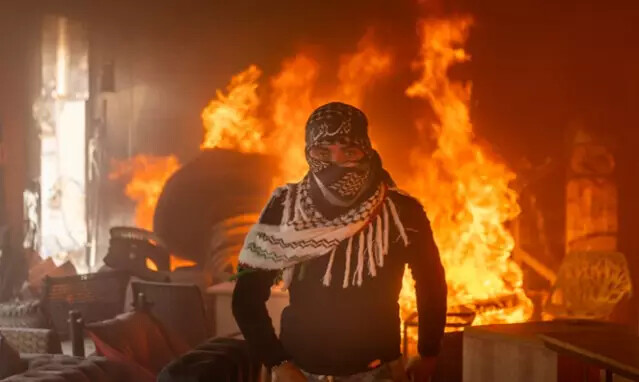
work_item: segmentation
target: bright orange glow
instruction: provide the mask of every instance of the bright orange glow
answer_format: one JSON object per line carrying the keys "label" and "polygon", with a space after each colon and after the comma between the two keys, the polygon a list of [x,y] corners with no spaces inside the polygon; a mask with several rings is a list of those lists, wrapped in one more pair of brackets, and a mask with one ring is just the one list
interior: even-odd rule
{"label": "bright orange glow", "polygon": [[[475,140],[469,113],[471,85],[450,81],[447,72],[452,65],[467,61],[469,57],[463,48],[473,19],[463,18],[422,21],[419,26],[422,44],[418,66],[422,73],[421,78],[411,85],[406,92],[407,96],[428,101],[439,120],[433,125],[437,144],[434,152],[419,147],[413,151],[411,161],[415,173],[407,189],[420,199],[427,212],[446,272],[449,291],[449,306],[452,311],[473,310],[478,313],[473,325],[526,321],[532,315],[532,304],[522,289],[523,278],[521,270],[510,258],[514,245],[514,239],[504,224],[519,215],[518,194],[509,186],[516,176],[505,165],[492,158],[488,148],[480,145]],[[406,271],[400,303],[404,317],[415,311],[414,282]]]}
{"label": "bright orange glow", "polygon": [[338,72],[339,85],[333,97],[333,100],[339,100],[357,106],[361,106],[364,96],[365,91],[381,76],[387,73],[391,67],[392,60],[390,54],[380,49],[376,44],[371,33],[367,33],[359,42],[355,53],[342,56],[341,63]]}
{"label": "bright orange glow", "polygon": [[171,254],[170,257],[170,271],[172,272],[179,268],[190,267],[197,265],[197,263],[191,260],[187,259]]}
{"label": "bright orange glow", "polygon": [[227,87],[227,95],[217,89],[216,96],[202,112],[201,116],[204,127],[204,138],[201,148],[218,148],[231,149],[243,152],[262,152],[264,148],[263,131],[262,124],[256,115],[259,104],[259,99],[257,94],[258,80],[262,72],[255,65],[251,65],[248,69],[234,76]]}
{"label": "bright orange glow", "polygon": [[153,214],[159,197],[166,181],[180,166],[178,159],[174,156],[163,157],[159,157],[140,155],[126,161],[118,161],[113,163],[110,179],[127,178],[131,178],[125,189],[125,194],[132,200],[136,202],[135,217],[135,224],[139,227],[151,231],[153,223]]}
{"label": "bright orange glow", "polygon": [[155,262],[151,259],[147,257],[145,260],[145,264],[147,269],[157,272],[158,271],[158,267]]}
{"label": "bright orange glow", "polygon": [[355,52],[341,57],[337,75],[338,80],[335,88],[326,90],[321,94],[317,94],[317,81],[320,65],[309,56],[301,54],[283,62],[281,72],[272,79],[271,86],[273,131],[269,134],[267,147],[273,148],[270,153],[281,158],[280,174],[274,180],[274,185],[301,180],[308,169],[304,154],[304,127],[307,119],[315,107],[331,101],[343,101],[361,107],[365,92],[373,85],[375,81],[388,72],[391,66],[391,57],[389,53],[382,51],[376,44],[370,32],[361,39]]}
{"label": "bright orange glow", "polygon": [[283,62],[281,72],[271,80],[272,95],[272,112],[273,130],[269,135],[269,142],[268,147],[272,149],[271,153],[280,157],[280,164],[279,173],[273,181],[275,187],[287,182],[294,182],[300,180],[306,172],[308,167],[305,159],[304,146],[304,126],[308,117],[315,106],[313,95],[320,65],[310,57],[301,54]]}

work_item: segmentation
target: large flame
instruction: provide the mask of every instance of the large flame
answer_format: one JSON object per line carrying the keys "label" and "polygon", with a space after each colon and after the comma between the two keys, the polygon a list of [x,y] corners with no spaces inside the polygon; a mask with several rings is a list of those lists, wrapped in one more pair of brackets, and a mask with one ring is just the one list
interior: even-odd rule
{"label": "large flame", "polygon": [[[155,156],[139,155],[127,161],[115,161],[112,166],[112,170],[109,176],[113,179],[126,178],[130,179],[125,189],[125,194],[132,200],[136,202],[135,217],[135,226],[151,231],[153,226],[153,217],[156,205],[165,183],[169,178],[180,166],[178,159],[174,156],[159,157]],[[171,254],[169,259],[171,271],[184,267],[190,267],[197,264],[190,260]],[[146,267],[157,272],[158,267],[151,259],[147,258]]]}
{"label": "large flame", "polygon": [[273,130],[269,136],[269,143],[270,153],[279,157],[280,169],[273,182],[275,186],[283,183],[296,181],[303,177],[307,169],[304,151],[304,124],[314,106],[313,94],[315,89],[319,68],[319,64],[312,58],[304,54],[300,54],[295,57],[284,61],[282,65],[282,70],[271,81],[272,95],[271,93],[272,103],[271,110],[272,114]]}
{"label": "large flame", "polygon": [[231,149],[243,152],[260,152],[264,151],[263,127],[256,115],[259,104],[259,98],[257,94],[258,82],[261,72],[255,65],[251,65],[244,71],[234,76],[227,87],[227,95],[217,89],[216,96],[202,112],[201,116],[204,127],[204,138],[201,148],[220,148]]}
{"label": "large flame", "polygon": [[125,177],[130,179],[125,189],[125,194],[132,200],[136,202],[135,217],[135,224],[141,228],[152,230],[153,222],[153,214],[158,200],[166,181],[180,166],[178,159],[174,156],[160,157],[143,155],[139,155],[125,161],[117,161],[113,163],[110,178],[115,179]]}
{"label": "large flame", "polygon": [[[526,321],[532,313],[532,305],[522,289],[523,276],[520,269],[510,258],[515,240],[504,225],[519,214],[516,192],[508,186],[515,176],[505,165],[491,158],[488,148],[480,145],[475,140],[469,113],[471,85],[452,81],[448,77],[448,70],[452,65],[470,60],[463,47],[473,20],[467,16],[463,18],[421,21],[419,28],[422,44],[418,66],[422,73],[422,77],[405,91],[408,96],[428,101],[439,120],[433,126],[437,146],[434,152],[421,147],[413,152],[411,162],[415,172],[408,189],[421,200],[427,212],[446,273],[449,290],[449,306],[452,311],[471,310],[477,314],[473,324],[505,323]],[[405,316],[415,310],[413,279],[406,272],[400,303]]]}
{"label": "large flame", "polygon": [[316,88],[320,65],[308,55],[300,54],[283,62],[282,71],[271,80],[272,94],[272,112],[273,130],[269,135],[268,146],[272,148],[270,153],[280,157],[280,174],[274,180],[275,184],[296,181],[303,177],[308,168],[304,154],[304,128],[306,120],[314,108],[321,104],[337,100],[361,107],[365,93],[379,78],[387,73],[391,66],[391,55],[378,47],[371,33],[367,33],[358,43],[357,48],[354,53],[343,55],[340,60],[335,86],[320,93]]}
{"label": "large flame", "polygon": [[349,103],[355,106],[361,106],[364,96],[365,91],[382,75],[386,74],[389,70],[391,66],[391,54],[380,49],[375,42],[372,32],[368,32],[358,43],[357,50],[352,54],[342,56],[338,74],[339,85],[332,99],[344,102]]}

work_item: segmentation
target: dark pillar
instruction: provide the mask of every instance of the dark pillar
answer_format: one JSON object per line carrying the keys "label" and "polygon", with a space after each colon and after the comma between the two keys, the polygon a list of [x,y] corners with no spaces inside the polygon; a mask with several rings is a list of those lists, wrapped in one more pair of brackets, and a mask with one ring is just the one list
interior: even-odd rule
{"label": "dark pillar", "polygon": [[[7,274],[16,279],[12,283],[21,284],[20,278],[26,276],[25,260],[22,254],[23,193],[26,183],[29,166],[27,160],[27,136],[33,128],[31,113],[33,99],[37,93],[39,77],[38,73],[39,43],[39,14],[23,2],[13,2],[3,6],[0,12],[0,92],[0,120],[4,153],[3,178],[0,182],[3,196],[0,221],[8,226],[10,246],[4,261],[11,263],[4,269],[11,268]],[[8,281],[5,276],[3,284]]]}

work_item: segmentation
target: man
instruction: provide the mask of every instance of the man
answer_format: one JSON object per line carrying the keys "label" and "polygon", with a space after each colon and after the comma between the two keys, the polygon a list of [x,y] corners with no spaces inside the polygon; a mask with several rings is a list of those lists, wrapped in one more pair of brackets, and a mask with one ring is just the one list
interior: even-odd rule
{"label": "man", "polygon": [[[320,107],[311,114],[306,126],[306,156],[310,171],[301,182],[282,187],[275,191],[256,225],[249,231],[239,258],[240,269],[233,297],[234,316],[248,343],[267,366],[271,366],[276,382],[315,381],[404,381],[409,377],[414,381],[428,381],[433,371],[445,323],[446,309],[446,287],[444,273],[426,215],[417,200],[397,190],[388,173],[383,169],[379,155],[372,149],[367,130],[367,118],[358,108],[335,102]],[[405,263],[411,267],[416,286],[419,326],[418,358],[411,360],[405,373],[401,360],[399,311],[397,302]],[[271,287],[278,275],[290,293],[290,305],[283,311],[280,338],[276,336],[265,306]]]}

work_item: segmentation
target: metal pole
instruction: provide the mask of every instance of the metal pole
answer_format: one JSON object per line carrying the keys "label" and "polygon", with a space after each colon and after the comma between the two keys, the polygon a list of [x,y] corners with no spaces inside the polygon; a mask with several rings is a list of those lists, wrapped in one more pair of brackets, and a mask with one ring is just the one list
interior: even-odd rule
{"label": "metal pole", "polygon": [[69,317],[68,322],[72,348],[72,355],[78,357],[85,357],[84,340],[84,335],[83,331],[84,327],[83,319],[80,312],[72,309],[69,313]]}

